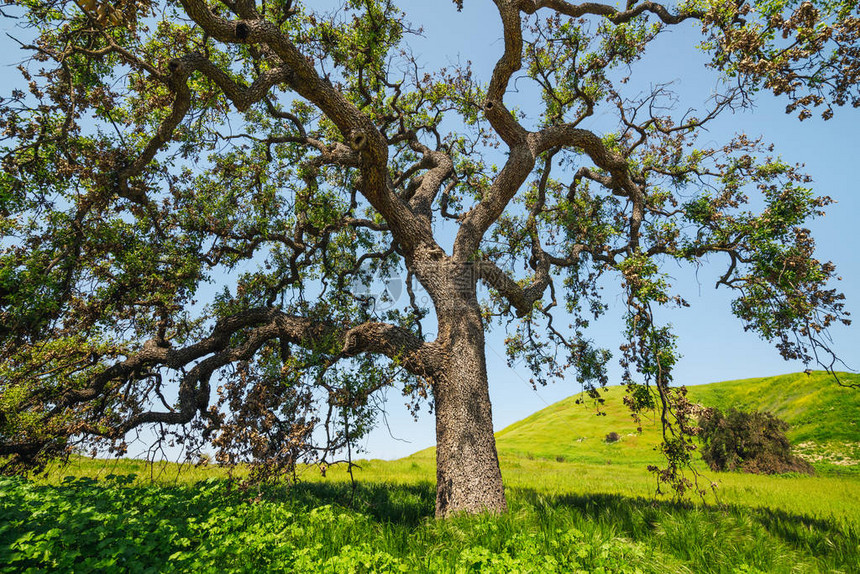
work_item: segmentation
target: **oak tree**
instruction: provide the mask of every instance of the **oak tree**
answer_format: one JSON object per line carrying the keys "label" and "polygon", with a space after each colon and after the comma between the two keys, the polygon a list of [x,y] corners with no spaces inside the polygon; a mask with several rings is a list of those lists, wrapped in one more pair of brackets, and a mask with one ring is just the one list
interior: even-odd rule
{"label": "oak tree", "polygon": [[[658,318],[660,307],[687,304],[674,293],[664,267],[670,262],[725,264],[718,285],[735,291],[734,314],[790,358],[827,360],[826,328],[846,319],[839,293],[830,286],[834,265],[816,259],[806,223],[830,202],[812,193],[807,176],[775,155],[768,143],[742,133],[716,147],[696,139],[713,121],[771,92],[801,118],[860,103],[860,23],[857,0],[686,0],[672,4],[635,0],[619,5],[561,0],[497,0],[483,3],[502,36],[494,69],[473,71],[467,63],[431,71],[409,45],[421,28],[395,0],[345,0],[331,4],[286,0],[18,0],[2,9],[5,17],[19,19],[22,83],[8,87],[0,106],[2,173],[0,180],[0,451],[6,471],[19,471],[86,444],[123,454],[135,432],[151,428],[158,440],[180,440],[190,449],[211,445],[224,463],[251,462],[260,474],[304,461],[329,461],[373,424],[375,395],[383,388],[399,388],[413,404],[432,403],[437,433],[437,515],[507,508],[493,435],[484,335],[494,325],[508,329],[508,354],[533,370],[536,383],[572,375],[591,390],[606,384],[610,352],[590,340],[587,327],[608,310],[598,286],[612,280],[624,292],[625,340],[619,355],[633,412],[658,405],[669,463],[658,477],[684,485],[678,469],[691,455],[682,394],[670,389],[676,353],[672,329]],[[671,87],[637,83],[636,64],[656,37],[682,24],[700,29],[702,45],[678,45],[678,51],[704,49],[723,87],[695,113],[671,106]],[[530,103],[511,109],[513,86]],[[403,295],[385,288],[402,277]]]}

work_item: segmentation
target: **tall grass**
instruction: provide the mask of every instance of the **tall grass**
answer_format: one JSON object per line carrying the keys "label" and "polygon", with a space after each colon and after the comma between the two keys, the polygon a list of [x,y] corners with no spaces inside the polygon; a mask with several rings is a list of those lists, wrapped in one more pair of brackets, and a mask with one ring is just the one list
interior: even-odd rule
{"label": "tall grass", "polygon": [[79,477],[59,486],[0,478],[0,572],[40,571],[219,572],[579,572],[857,572],[860,561],[860,534],[855,527],[778,510],[732,505],[718,507],[675,503],[619,494],[553,494],[530,488],[509,487],[510,512],[501,516],[456,517],[445,521],[433,520],[434,490],[432,482],[394,483],[361,481],[354,492],[349,483],[332,481],[242,490],[216,479],[175,485],[131,483],[115,477],[98,481]]}

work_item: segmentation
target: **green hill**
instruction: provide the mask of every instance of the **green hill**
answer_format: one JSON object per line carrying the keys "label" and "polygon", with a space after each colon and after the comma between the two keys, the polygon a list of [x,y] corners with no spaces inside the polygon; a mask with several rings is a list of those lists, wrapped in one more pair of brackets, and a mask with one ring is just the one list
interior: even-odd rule
{"label": "green hill", "polygon": [[[690,400],[705,406],[726,409],[733,406],[742,410],[770,411],[790,424],[788,435],[797,452],[823,468],[832,466],[860,468],[860,389],[841,386],[826,372],[812,372],[708,384],[688,387]],[[598,410],[594,402],[586,398],[576,405],[577,396],[569,397],[497,432],[497,446],[501,457],[521,457],[603,464],[642,464],[659,459],[653,448],[660,441],[659,418],[643,418],[643,432],[639,434],[629,412],[623,403],[624,387],[609,387],[603,396],[606,402]],[[860,375],[839,373],[841,382],[860,386]],[[614,443],[606,443],[604,439],[609,432],[617,432],[622,439]]]}

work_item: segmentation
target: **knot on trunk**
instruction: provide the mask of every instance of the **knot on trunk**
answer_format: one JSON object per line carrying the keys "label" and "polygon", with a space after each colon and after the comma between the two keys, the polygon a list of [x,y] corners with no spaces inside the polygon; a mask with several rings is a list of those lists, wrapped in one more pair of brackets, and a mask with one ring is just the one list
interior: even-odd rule
{"label": "knot on trunk", "polygon": [[178,58],[175,58],[170,60],[168,64],[168,68],[169,72],[173,75],[180,76],[185,75],[185,67],[182,60]]}
{"label": "knot on trunk", "polygon": [[341,353],[347,357],[354,356],[360,353],[366,346],[365,338],[360,330],[356,329],[350,329],[344,336],[344,340]]}
{"label": "knot on trunk", "polygon": [[245,22],[238,22],[235,27],[235,34],[238,40],[246,40],[250,36],[251,30],[250,26]]}
{"label": "knot on trunk", "polygon": [[349,136],[349,144],[352,150],[356,151],[360,151],[364,149],[367,145],[367,138],[365,134],[359,131],[352,131]]}

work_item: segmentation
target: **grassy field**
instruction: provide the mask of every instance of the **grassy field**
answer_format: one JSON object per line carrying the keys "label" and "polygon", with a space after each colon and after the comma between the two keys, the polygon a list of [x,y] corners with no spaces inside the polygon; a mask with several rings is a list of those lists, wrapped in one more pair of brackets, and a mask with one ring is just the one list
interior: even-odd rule
{"label": "grassy field", "polygon": [[[639,436],[620,402],[620,389],[606,392],[605,416],[595,416],[593,406],[562,401],[497,433],[510,510],[506,515],[433,520],[435,455],[432,448],[397,461],[361,461],[354,490],[343,467],[330,469],[324,479],[313,469],[302,469],[300,483],[242,490],[225,481],[223,469],[149,464],[131,460],[107,461],[80,459],[40,480],[0,479],[0,572],[108,571],[157,572],[686,572],[860,572],[860,472],[851,456],[858,440],[859,391],[832,387],[820,373],[714,384],[691,388],[691,398],[706,405],[769,409],[793,424],[790,437],[816,459],[817,476],[757,476],[706,472],[705,484],[716,483],[715,497],[678,503],[654,496],[655,484],[644,465],[660,461],[653,448],[658,436],[652,421]],[[611,445],[601,440],[612,430],[623,437]]]}
{"label": "grassy field", "polygon": [[[799,450],[809,456],[820,472],[848,472],[860,470],[860,390],[837,385],[825,372],[814,372],[808,375],[800,373],[773,377],[723,382],[689,387],[689,399],[705,406],[726,409],[733,406],[741,410],[770,411],[790,424],[788,435],[793,445],[804,445]],[[609,387],[603,395],[605,404],[599,408],[603,415],[596,415],[596,405],[587,399],[577,406],[575,396],[558,402],[496,433],[499,451],[503,455],[557,459],[599,464],[611,461],[624,464],[641,465],[657,460],[653,448],[659,441],[659,420],[643,418],[643,431],[641,436],[622,401],[624,391],[622,387]],[[840,381],[860,385],[860,375],[840,374]],[[608,444],[603,440],[608,432],[617,432],[622,438],[616,443]]]}

